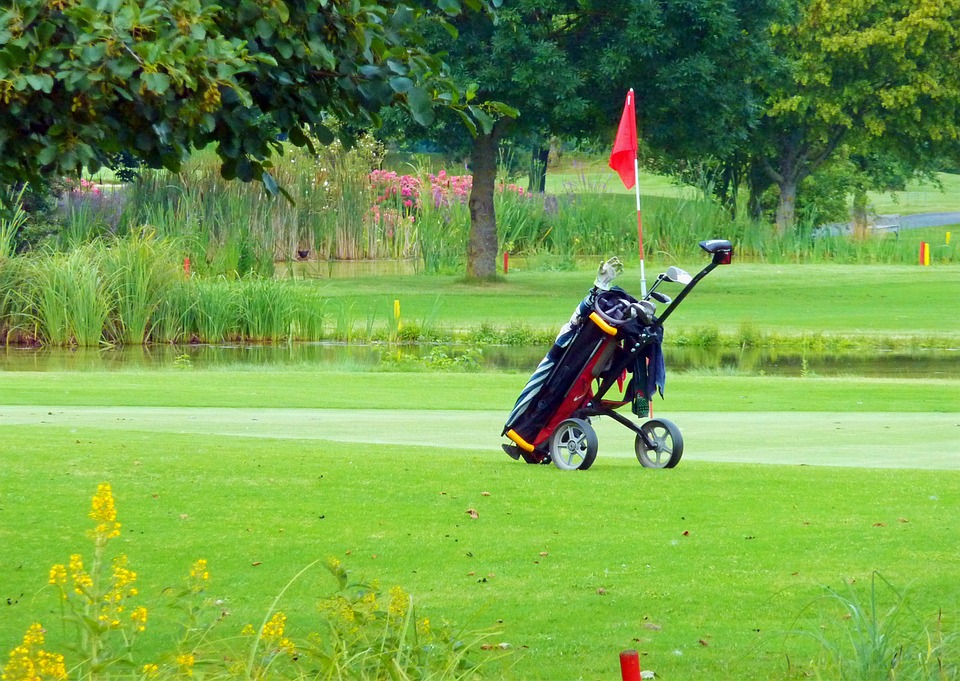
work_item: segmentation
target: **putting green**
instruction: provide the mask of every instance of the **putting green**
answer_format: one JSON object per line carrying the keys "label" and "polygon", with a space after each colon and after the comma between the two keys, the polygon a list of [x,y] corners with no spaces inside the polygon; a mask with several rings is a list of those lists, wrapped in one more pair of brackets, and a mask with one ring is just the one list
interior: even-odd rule
{"label": "putting green", "polygon": [[[499,437],[506,412],[453,410],[443,411],[348,409],[276,409],[216,408],[0,406],[0,426],[22,425],[70,429],[79,435],[88,430],[124,430],[148,438],[152,432],[197,434],[207,437],[247,437],[423,446],[442,450],[486,450],[510,463],[499,447],[505,440]],[[749,413],[683,412],[663,415],[679,425],[685,442],[684,460],[725,462],[960,470],[960,413],[869,413],[777,412]],[[593,419],[600,443],[598,466],[608,457],[633,457],[633,434],[608,418]]]}

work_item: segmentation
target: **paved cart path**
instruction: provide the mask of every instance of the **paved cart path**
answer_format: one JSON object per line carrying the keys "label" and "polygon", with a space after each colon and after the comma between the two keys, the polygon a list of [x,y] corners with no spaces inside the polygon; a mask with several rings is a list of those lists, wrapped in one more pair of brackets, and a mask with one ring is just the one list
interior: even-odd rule
{"label": "paved cart path", "polygon": [[[152,432],[197,434],[212,436],[300,439],[305,441],[324,440],[341,442],[410,445],[432,448],[445,456],[457,450],[485,451],[510,463],[498,446],[505,441],[499,436],[505,416],[502,412],[466,411],[201,408],[0,406],[0,431],[9,426],[67,428],[78,435],[104,429],[130,431],[132,437],[148,438]],[[746,413],[686,412],[662,415],[679,425],[685,442],[684,460],[697,461],[793,464],[960,470],[960,414],[928,413],[857,413],[829,414],[812,412]],[[598,462],[607,457],[633,458],[633,434],[609,419],[594,419],[600,445]]]}

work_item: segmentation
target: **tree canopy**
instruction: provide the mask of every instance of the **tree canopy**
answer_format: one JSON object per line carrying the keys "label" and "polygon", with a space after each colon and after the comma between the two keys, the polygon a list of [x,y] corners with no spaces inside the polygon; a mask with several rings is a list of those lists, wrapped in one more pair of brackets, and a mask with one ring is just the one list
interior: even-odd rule
{"label": "tree canopy", "polygon": [[798,183],[827,161],[843,143],[864,154],[877,147],[919,165],[925,156],[960,145],[960,0],[862,0],[858,1],[812,0],[803,4],[794,22],[773,26],[772,45],[783,58],[784,72],[757,82],[767,96],[764,120],[755,140],[755,152],[768,176],[779,188],[778,226],[782,231],[792,227]]}
{"label": "tree canopy", "polygon": [[192,149],[215,143],[226,178],[263,179],[269,190],[277,188],[268,174],[270,154],[281,149],[276,134],[285,132],[296,145],[308,144],[308,132],[327,143],[334,137],[325,122],[330,115],[344,122],[375,123],[380,107],[399,101],[419,123],[431,122],[433,102],[465,107],[464,99],[446,74],[442,60],[425,48],[422,37],[424,21],[449,28],[446,20],[466,9],[482,9],[481,0],[443,0],[427,4],[397,0],[150,0],[17,0],[0,13],[0,181],[10,183],[100,168],[117,152],[130,152],[150,166],[176,170]]}

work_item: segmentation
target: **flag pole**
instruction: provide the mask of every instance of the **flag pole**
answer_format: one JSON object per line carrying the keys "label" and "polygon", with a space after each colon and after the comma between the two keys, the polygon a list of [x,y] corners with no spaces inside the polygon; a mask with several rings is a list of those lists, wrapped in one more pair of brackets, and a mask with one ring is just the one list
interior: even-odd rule
{"label": "flag pole", "polygon": [[641,209],[638,159],[635,155],[634,160],[635,187],[637,216],[637,224],[639,248],[640,270],[640,275],[641,297],[645,297],[647,292],[646,286],[645,271],[644,243],[643,239]]}
{"label": "flag pole", "polygon": [[[635,113],[635,93],[631,87],[627,94],[609,162],[609,166],[617,172],[626,188],[635,187],[641,282],[641,296],[646,296],[645,262],[643,240],[639,181],[638,140]],[[632,161],[633,176],[630,175],[630,161]]]}

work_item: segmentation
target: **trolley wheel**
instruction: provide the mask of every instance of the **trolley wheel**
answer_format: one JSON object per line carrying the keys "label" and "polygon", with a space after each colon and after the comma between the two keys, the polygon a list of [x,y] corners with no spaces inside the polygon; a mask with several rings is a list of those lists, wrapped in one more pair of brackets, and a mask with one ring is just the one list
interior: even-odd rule
{"label": "trolley wheel", "polygon": [[556,467],[562,470],[586,470],[594,463],[598,449],[598,442],[596,434],[591,425],[582,419],[571,418],[560,423],[551,435],[549,443],[549,451],[550,457]]}
{"label": "trolley wheel", "polygon": [[640,426],[641,430],[654,447],[650,448],[642,435],[636,435],[635,448],[637,458],[644,467],[651,468],[673,468],[679,463],[683,452],[683,440],[678,427],[670,421],[665,419],[654,419],[645,422]]}

